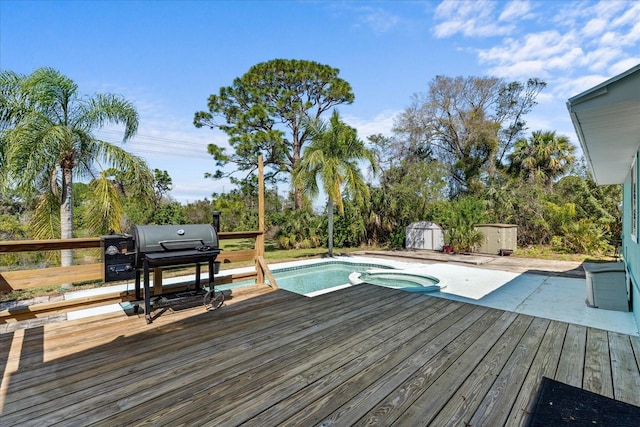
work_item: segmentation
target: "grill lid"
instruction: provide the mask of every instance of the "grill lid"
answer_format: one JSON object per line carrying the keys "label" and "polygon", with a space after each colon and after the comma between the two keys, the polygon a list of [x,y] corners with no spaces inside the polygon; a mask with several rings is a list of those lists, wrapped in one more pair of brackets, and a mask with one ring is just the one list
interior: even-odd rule
{"label": "grill lid", "polygon": [[212,248],[218,248],[218,241],[217,234],[213,226],[209,224],[186,224],[182,225],[152,225],[136,226],[132,227],[132,232],[135,242],[138,256],[143,256],[147,253],[163,252],[187,250],[192,250],[202,246],[208,246]]}

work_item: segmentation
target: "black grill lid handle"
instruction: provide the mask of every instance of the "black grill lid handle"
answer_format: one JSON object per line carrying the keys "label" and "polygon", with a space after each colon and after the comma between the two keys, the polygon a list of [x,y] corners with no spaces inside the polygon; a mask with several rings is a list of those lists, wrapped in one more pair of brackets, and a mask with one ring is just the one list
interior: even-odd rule
{"label": "black grill lid handle", "polygon": [[[178,239],[174,240],[168,240],[158,241],[158,244],[164,249],[169,251],[172,250],[178,250],[188,248],[195,248],[199,246],[205,245],[205,242],[201,239]],[[187,246],[187,244],[192,244],[192,246]],[[171,246],[175,246],[172,248]]]}

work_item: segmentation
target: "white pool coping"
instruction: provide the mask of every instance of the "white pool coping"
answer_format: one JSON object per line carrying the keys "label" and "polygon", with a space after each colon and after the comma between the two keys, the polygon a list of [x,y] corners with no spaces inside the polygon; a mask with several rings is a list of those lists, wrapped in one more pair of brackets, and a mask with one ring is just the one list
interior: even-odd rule
{"label": "white pool coping", "polygon": [[[304,260],[271,264],[270,268],[274,271],[285,268],[322,263],[333,261],[382,265],[405,270],[413,274],[423,274],[437,278],[447,286],[439,291],[427,293],[427,295],[476,304],[488,307],[631,335],[640,336],[640,332],[631,312],[622,312],[588,307],[585,302],[586,296],[586,283],[584,279],[562,277],[558,276],[501,271],[443,263],[409,263],[392,260],[358,256],[344,258]],[[87,296],[118,291],[133,291],[134,286],[132,282],[128,284],[65,293],[65,299],[81,298]],[[123,310],[119,303],[106,306],[78,310],[68,314],[68,319],[84,317]],[[163,283],[168,284],[195,280],[195,275],[166,279]],[[253,271],[253,266],[238,269],[222,270],[219,275],[223,276],[242,272]],[[344,285],[311,293],[306,296],[315,296],[347,287],[352,285]],[[200,277],[203,281],[208,279],[208,273],[204,272]]]}

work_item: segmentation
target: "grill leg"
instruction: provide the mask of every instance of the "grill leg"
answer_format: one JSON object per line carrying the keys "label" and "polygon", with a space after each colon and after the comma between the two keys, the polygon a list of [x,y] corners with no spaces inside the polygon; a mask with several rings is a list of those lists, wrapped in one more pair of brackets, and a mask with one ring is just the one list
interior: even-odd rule
{"label": "grill leg", "polygon": [[208,261],[209,274],[208,278],[209,284],[209,290],[214,290],[214,261],[213,257],[210,257]]}
{"label": "grill leg", "polygon": [[135,296],[137,301],[139,301],[141,300],[141,296],[140,277],[140,270],[138,269],[136,269],[135,280]]}
{"label": "grill leg", "polygon": [[201,267],[199,262],[197,262],[196,265],[195,287],[195,289],[199,291],[200,287]]}
{"label": "grill leg", "polygon": [[150,300],[150,295],[149,272],[149,265],[147,260],[145,259],[143,263],[144,267],[143,266],[144,272],[144,288],[145,310],[145,315],[147,324],[152,323],[151,315]]}

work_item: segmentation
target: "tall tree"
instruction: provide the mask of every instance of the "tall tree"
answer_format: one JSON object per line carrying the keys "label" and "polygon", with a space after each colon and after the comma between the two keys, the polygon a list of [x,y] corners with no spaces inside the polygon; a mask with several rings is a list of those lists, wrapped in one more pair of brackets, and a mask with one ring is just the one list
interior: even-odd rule
{"label": "tall tree", "polygon": [[153,170],[154,178],[153,182],[154,194],[154,204],[157,209],[159,207],[163,198],[168,198],[168,194],[173,187],[172,179],[166,170],[155,169]]}
{"label": "tall tree", "polygon": [[518,140],[515,145],[514,150],[508,157],[510,162],[509,169],[512,174],[524,176],[531,183],[539,181],[545,184],[548,190],[552,189],[554,180],[568,172],[575,159],[575,148],[566,136],[559,136],[553,131],[543,131],[539,130],[532,132],[531,138]]}
{"label": "tall tree", "polygon": [[328,255],[333,256],[333,221],[334,205],[339,209],[340,214],[344,214],[343,190],[347,189],[357,204],[362,204],[364,199],[370,195],[358,162],[366,160],[375,168],[375,160],[372,152],[367,149],[362,141],[357,136],[357,131],[341,121],[338,111],[334,110],[329,122],[318,120],[305,124],[305,129],[309,134],[311,141],[305,150],[299,166],[294,173],[294,184],[314,197],[319,193],[318,179],[322,182],[322,187],[328,198],[327,204],[328,226]]}
{"label": "tall tree", "polygon": [[[4,129],[0,128],[0,137],[3,148],[0,166],[3,187],[14,187],[25,196],[37,194],[40,198],[32,224],[32,232],[35,238],[73,237],[73,195],[72,188],[74,177],[94,179],[96,195],[112,204],[120,204],[116,193],[108,184],[106,174],[98,173],[101,168],[110,166],[134,176],[139,187],[150,189],[153,178],[144,160],[111,143],[96,138],[93,132],[107,124],[120,124],[124,126],[123,142],[127,141],[137,132],[138,116],[134,105],[118,96],[110,94],[97,94],[91,97],[80,96],[77,86],[72,80],[51,68],[41,68],[26,76],[13,74],[11,79],[3,79],[0,92],[8,102],[3,105]],[[70,250],[62,251],[62,265],[67,266],[72,264],[72,254]]]}
{"label": "tall tree", "polygon": [[394,132],[408,145],[420,147],[447,167],[450,179],[449,184],[452,195],[460,192],[475,193],[482,187],[484,177],[492,175],[496,168],[501,166],[502,159],[512,148],[515,141],[527,127],[523,116],[535,105],[535,98],[546,83],[532,78],[524,85],[518,82],[506,83],[501,79],[490,77],[455,77],[437,76],[430,84],[428,92],[414,95],[412,103],[399,117],[394,126]]}
{"label": "tall tree", "polygon": [[[204,126],[221,129],[229,136],[229,143],[235,152],[227,155],[225,148],[210,144],[208,150],[220,168],[231,162],[237,165],[238,170],[251,171],[256,170],[258,154],[262,154],[265,166],[270,167],[271,172],[264,175],[266,180],[271,179],[282,172],[291,174],[300,161],[302,149],[310,136],[301,124],[306,120],[316,120],[326,111],[338,105],[353,102],[354,95],[348,82],[338,77],[339,70],[313,61],[277,59],[255,65],[244,75],[234,80],[232,86],[222,87],[217,95],[212,93],[208,101],[208,112],[200,111],[195,114],[194,125],[199,128]],[[300,209],[303,203],[301,188],[295,187],[296,207]],[[211,177],[225,176],[219,168]]]}
{"label": "tall tree", "polygon": [[403,144],[400,140],[379,135],[368,136],[369,143],[378,161],[379,177],[377,184],[371,191],[371,209],[368,215],[367,225],[369,242],[384,243],[391,237],[393,247],[401,247],[404,239],[404,227],[415,221],[426,220],[431,205],[440,200],[445,200],[446,170],[441,164],[432,158],[428,152],[419,150],[424,147]]}

